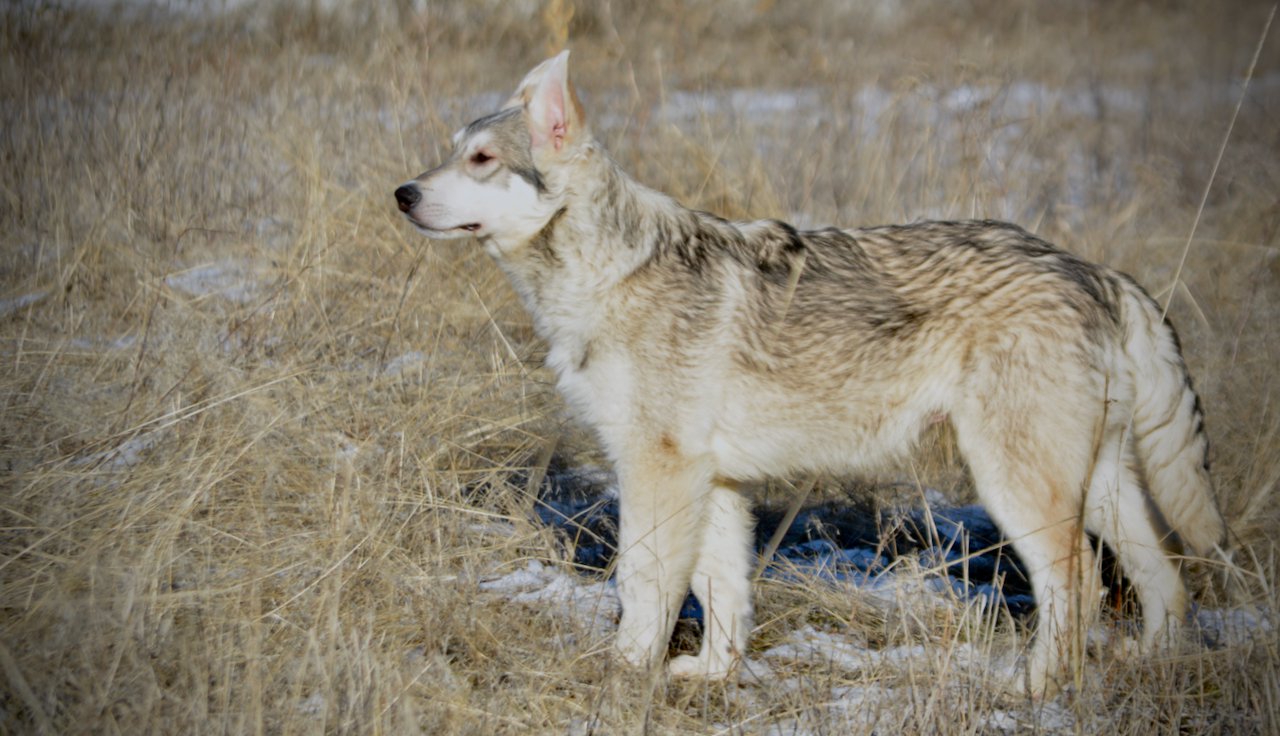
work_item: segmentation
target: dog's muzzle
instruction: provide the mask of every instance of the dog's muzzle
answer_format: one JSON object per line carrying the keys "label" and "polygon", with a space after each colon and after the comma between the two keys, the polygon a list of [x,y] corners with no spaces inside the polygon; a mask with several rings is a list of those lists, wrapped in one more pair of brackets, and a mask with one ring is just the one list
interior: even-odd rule
{"label": "dog's muzzle", "polygon": [[421,193],[416,184],[410,183],[398,187],[395,191],[395,197],[397,201],[399,210],[404,213],[408,213],[421,199]]}

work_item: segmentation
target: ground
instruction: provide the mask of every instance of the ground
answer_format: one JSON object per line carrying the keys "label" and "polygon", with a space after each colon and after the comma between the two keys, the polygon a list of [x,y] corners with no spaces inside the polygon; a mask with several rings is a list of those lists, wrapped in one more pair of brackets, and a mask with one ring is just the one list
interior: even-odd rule
{"label": "ground", "polygon": [[[0,732],[767,733],[1280,732],[1280,642],[1274,624],[1280,469],[1280,199],[1280,47],[1263,4],[932,2],[858,4],[692,0],[683,3],[463,2],[202,4],[10,2],[0,10],[0,545]],[[615,599],[607,579],[578,556],[609,551],[548,516],[547,475],[559,467],[609,486],[597,447],[565,414],[526,316],[502,275],[473,242],[427,242],[396,213],[391,191],[442,158],[453,130],[500,103],[528,68],[566,44],[594,131],[628,172],[690,205],[734,217],[780,217],[806,226],[879,224],[931,217],[1007,218],[1072,251],[1130,273],[1170,310],[1203,403],[1234,562],[1188,560],[1198,626],[1182,648],[1141,658],[1123,654],[1133,614],[1118,595],[1072,688],[1042,703],[1001,694],[994,678],[1026,645],[1026,613],[954,584],[944,544],[885,558],[892,576],[829,575],[829,561],[864,562],[823,518],[913,518],[940,543],[955,531],[947,512],[973,500],[945,426],[928,431],[918,452],[865,478],[823,479],[801,524],[807,553],[776,564],[756,586],[757,621],[744,682],[722,685],[647,679],[609,656]],[[757,488],[761,518],[777,521],[794,478]]]}

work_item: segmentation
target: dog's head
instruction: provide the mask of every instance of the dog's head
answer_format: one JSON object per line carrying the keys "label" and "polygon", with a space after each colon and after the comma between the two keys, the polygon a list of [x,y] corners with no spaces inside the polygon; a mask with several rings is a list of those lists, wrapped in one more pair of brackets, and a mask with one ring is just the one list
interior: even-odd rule
{"label": "dog's head", "polygon": [[531,70],[501,110],[471,123],[453,135],[453,151],[442,164],[396,189],[395,196],[399,209],[418,230],[430,237],[442,239],[475,236],[503,252],[531,240],[565,204],[561,168],[575,156],[588,138],[583,111],[568,77],[567,50]]}

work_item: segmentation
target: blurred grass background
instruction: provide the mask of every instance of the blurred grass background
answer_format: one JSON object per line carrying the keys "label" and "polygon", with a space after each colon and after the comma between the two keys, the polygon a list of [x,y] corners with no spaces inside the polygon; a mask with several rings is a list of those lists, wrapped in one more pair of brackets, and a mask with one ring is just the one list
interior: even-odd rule
{"label": "blurred grass background", "polygon": [[[725,214],[852,226],[929,217],[1011,218],[1071,250],[1129,272],[1170,308],[1205,407],[1220,495],[1239,567],[1198,566],[1207,605],[1274,612],[1280,473],[1280,157],[1280,43],[1265,45],[1177,287],[1173,276],[1269,8],[1266,4],[1023,2],[782,3],[762,0],[402,2],[386,4],[270,3],[211,11],[197,4],[10,2],[0,9],[0,402],[0,732],[753,733],[784,723],[822,732],[986,733],[1010,707],[1048,731],[1037,707],[1004,700],[981,670],[948,664],[945,653],[970,642],[998,652],[1012,647],[1013,632],[943,612],[876,615],[849,592],[775,582],[761,587],[758,647],[812,623],[867,642],[928,640],[940,658],[916,670],[801,668],[762,690],[643,681],[609,659],[607,634],[553,606],[524,606],[478,588],[483,578],[564,553],[530,518],[521,478],[555,436],[564,454],[589,463],[595,450],[564,416],[527,319],[500,273],[472,243],[430,243],[400,221],[390,191],[442,158],[451,131],[501,102],[528,67],[565,45],[596,134],[630,173],[692,206]],[[1276,733],[1280,726],[1277,638],[1272,627],[1235,646],[1136,660],[1102,654],[1065,708],[1076,731]],[[965,495],[963,476],[935,435],[908,467],[884,469]],[[853,687],[882,691],[869,720],[829,708]]]}

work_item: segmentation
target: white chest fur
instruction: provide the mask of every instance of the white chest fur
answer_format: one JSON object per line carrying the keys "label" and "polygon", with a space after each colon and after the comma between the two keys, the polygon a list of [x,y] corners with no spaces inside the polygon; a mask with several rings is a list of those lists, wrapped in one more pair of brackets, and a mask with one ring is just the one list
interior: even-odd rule
{"label": "white chest fur", "polygon": [[557,373],[557,389],[581,419],[598,431],[610,454],[616,457],[633,419],[631,406],[633,391],[632,365],[618,354],[592,349],[589,345],[575,346],[557,344],[552,346],[546,362]]}

